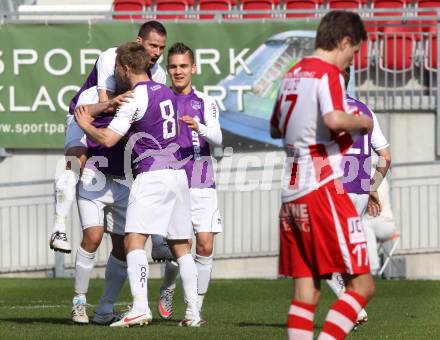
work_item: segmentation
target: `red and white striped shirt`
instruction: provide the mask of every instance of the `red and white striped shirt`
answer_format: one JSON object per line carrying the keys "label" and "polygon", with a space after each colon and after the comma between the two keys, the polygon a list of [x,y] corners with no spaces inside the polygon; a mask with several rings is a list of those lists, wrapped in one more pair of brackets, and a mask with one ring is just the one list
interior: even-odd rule
{"label": "red and white striped shirt", "polygon": [[282,135],[287,154],[283,180],[282,198],[283,202],[289,202],[307,194],[334,179],[343,176],[342,158],[346,151],[351,147],[354,137],[346,133],[336,134],[331,131],[324,125],[323,116],[328,113],[337,110],[348,112],[348,106],[345,99],[345,89],[343,76],[337,67],[316,57],[306,57],[289,70],[283,79],[270,124],[278,129]]}

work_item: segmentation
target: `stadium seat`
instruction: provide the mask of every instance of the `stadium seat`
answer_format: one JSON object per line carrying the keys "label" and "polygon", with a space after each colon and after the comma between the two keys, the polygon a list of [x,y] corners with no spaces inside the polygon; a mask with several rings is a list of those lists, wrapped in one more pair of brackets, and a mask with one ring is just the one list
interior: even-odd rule
{"label": "stadium seat", "polygon": [[[389,264],[391,262],[393,262],[393,255],[399,244],[400,238],[400,233],[396,230],[391,237],[389,239],[379,242],[378,252],[383,255],[382,256],[383,262],[378,274],[380,276],[382,275]],[[390,246],[389,247],[385,246],[385,245],[389,244]]]}
{"label": "stadium seat", "polygon": [[139,12],[139,14],[133,15],[126,15],[128,14],[120,15],[115,14],[114,13],[113,18],[118,20],[137,19],[141,19],[144,9],[144,1],[142,0],[114,0],[113,5],[113,11],[116,12],[120,11],[120,12],[124,11],[131,12]]}
{"label": "stadium seat", "polygon": [[380,36],[380,47],[379,52],[380,68],[386,71],[393,72],[404,72],[409,70],[413,67],[415,60],[415,52],[418,42],[421,38],[420,32],[420,28],[415,26],[404,26],[386,26]]}
{"label": "stadium seat", "polygon": [[[199,15],[199,19],[206,20],[210,20],[214,19],[215,15],[214,14],[217,11],[231,11],[232,5],[236,4],[228,0],[200,0],[199,5],[199,10],[202,11],[209,11],[213,13],[213,14],[201,14]],[[228,16],[223,15],[223,19],[224,18]]]}
{"label": "stadium seat", "polygon": [[[415,8],[418,9],[436,8],[440,11],[440,0],[416,0],[415,4]],[[417,14],[421,16],[435,16],[438,14],[434,11],[430,11],[422,12],[417,11]]]}
{"label": "stadium seat", "polygon": [[360,1],[356,0],[329,0],[328,5],[330,9],[359,9],[361,6],[362,5]]}
{"label": "stadium seat", "polygon": [[[285,0],[284,2],[285,6],[285,10],[316,10],[318,6],[318,2],[317,2],[313,0]],[[315,13],[311,12],[309,13],[286,13],[286,17],[289,18],[304,18],[315,17]]]}
{"label": "stadium seat", "polygon": [[370,44],[371,44],[369,40],[362,42],[361,45],[359,52],[355,54],[354,59],[354,67],[356,72],[363,71],[367,69],[369,65],[370,48]]}
{"label": "stadium seat", "polygon": [[[189,4],[187,0],[156,0],[156,8],[157,14],[156,18],[159,19],[186,19],[186,15],[182,12],[187,12]],[[183,14],[163,14],[159,13],[162,11],[181,11],[182,13]]]}
{"label": "stadium seat", "polygon": [[426,70],[437,72],[438,64],[438,56],[437,49],[438,51],[437,38],[437,34],[430,34],[424,37],[424,66]]}
{"label": "stadium seat", "polygon": [[[260,11],[264,10],[269,12],[275,8],[275,2],[272,0],[242,0],[241,3],[241,9],[244,11],[260,10]],[[271,18],[273,14],[269,13],[245,13],[241,16],[245,19],[267,18]]]}
{"label": "stadium seat", "polygon": [[[405,7],[405,2],[402,0],[373,0],[372,4],[372,8],[376,10],[376,9],[381,10],[388,9],[391,11],[380,12],[376,12],[373,14],[375,17],[392,16],[397,16],[402,17],[402,11],[398,11],[401,10]],[[378,23],[381,24],[380,20]],[[399,23],[401,21],[397,22],[395,23]]]}

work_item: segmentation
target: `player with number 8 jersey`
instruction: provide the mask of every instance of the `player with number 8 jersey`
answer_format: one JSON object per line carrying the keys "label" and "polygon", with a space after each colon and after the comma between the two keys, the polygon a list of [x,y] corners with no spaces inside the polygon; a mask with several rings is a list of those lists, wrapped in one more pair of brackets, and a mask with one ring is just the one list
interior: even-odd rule
{"label": "player with number 8 jersey", "polygon": [[[85,113],[78,112],[75,116],[80,126],[90,138],[107,147],[111,146],[128,133],[129,138],[126,153],[131,157],[135,178],[129,194],[125,231],[125,243],[127,258],[127,269],[133,301],[133,306],[122,319],[112,324],[111,327],[127,327],[134,324],[147,324],[153,319],[148,303],[147,284],[149,273],[149,266],[144,247],[149,235],[156,234],[166,237],[177,260],[184,288],[185,300],[187,304],[185,319],[190,320],[195,326],[200,324],[200,315],[197,302],[197,269],[190,252],[190,242],[192,235],[189,189],[185,171],[181,168],[185,160],[181,160],[177,139],[178,129],[176,97],[172,91],[164,85],[150,81],[144,70],[148,62],[142,46],[128,42],[117,49],[118,56],[115,71],[118,84],[127,80],[133,89],[133,98],[117,108],[115,116],[107,128],[98,129],[89,123]],[[98,103],[89,114],[93,115],[102,108]]]}

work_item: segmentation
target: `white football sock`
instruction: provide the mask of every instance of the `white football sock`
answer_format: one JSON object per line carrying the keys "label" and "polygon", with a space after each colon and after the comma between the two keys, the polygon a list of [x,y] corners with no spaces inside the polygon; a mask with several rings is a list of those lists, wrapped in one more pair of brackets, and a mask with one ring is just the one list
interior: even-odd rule
{"label": "white football sock", "polygon": [[74,200],[76,192],[76,185],[78,178],[74,171],[70,170],[64,170],[62,174],[56,182],[55,189],[55,198],[56,202],[55,207],[55,219],[53,228],[53,232],[65,232],[66,228],[65,223],[66,219],[70,212],[72,204]]}
{"label": "white football sock", "polygon": [[163,281],[160,289],[161,291],[167,289],[175,289],[177,277],[179,273],[179,267],[177,263],[173,261],[167,261],[165,267],[165,269]]}
{"label": "white football sock", "polygon": [[184,292],[184,296],[187,306],[185,316],[186,319],[195,319],[200,318],[200,315],[198,305],[197,282],[197,269],[194,261],[191,254],[189,253],[177,259],[179,266],[179,271],[181,278]]}
{"label": "white football sock", "polygon": [[330,288],[334,293],[338,297],[342,295],[345,290],[345,283],[341,274],[342,273],[333,273],[331,279],[326,280],[327,283]]}
{"label": "white football sock", "polygon": [[75,262],[75,286],[74,284],[76,294],[86,294],[88,290],[90,278],[94,267],[94,263],[95,253],[90,253],[79,247],[77,250]]}
{"label": "white football sock", "polygon": [[145,250],[141,249],[137,249],[132,251],[127,254],[127,269],[131,292],[133,297],[133,310],[142,313],[148,311],[148,296],[147,283],[149,272],[149,267],[147,257]]}
{"label": "white football sock", "polygon": [[114,304],[117,299],[127,277],[127,263],[118,259],[111,254],[110,255],[106,266],[105,277],[105,283],[103,293],[100,300],[99,305],[96,310],[96,313],[102,315],[112,313]]}
{"label": "white football sock", "polygon": [[195,259],[195,261],[198,273],[198,293],[199,295],[203,295],[207,292],[211,276],[213,260],[213,256],[212,255],[208,256],[203,256],[196,254]]}

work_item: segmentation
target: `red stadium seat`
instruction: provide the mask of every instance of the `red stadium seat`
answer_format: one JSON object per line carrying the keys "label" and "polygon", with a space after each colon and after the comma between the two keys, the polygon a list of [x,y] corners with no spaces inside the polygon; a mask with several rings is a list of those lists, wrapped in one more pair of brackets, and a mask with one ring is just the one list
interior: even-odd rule
{"label": "red stadium seat", "polygon": [[360,1],[356,0],[329,0],[328,4],[330,9],[359,9],[361,6],[362,5]]}
{"label": "red stadium seat", "polygon": [[[202,11],[209,11],[214,13],[217,11],[230,11],[233,4],[231,1],[227,0],[200,0],[199,5],[199,10]],[[199,18],[205,20],[210,20],[214,19],[215,15],[213,14],[201,14],[200,13]],[[224,14],[223,17],[227,17]]]}
{"label": "red stadium seat", "polygon": [[[157,19],[185,19],[186,17],[184,13],[188,10],[188,5],[189,5],[188,1],[184,0],[156,0]],[[182,13],[183,14],[160,14],[161,11],[181,11]]]}
{"label": "red stadium seat", "polygon": [[380,49],[379,51],[380,67],[386,71],[395,72],[402,72],[410,70],[414,64],[414,58],[417,42],[421,40],[420,27],[410,26],[401,26],[393,26],[385,27],[383,33],[380,37]]}
{"label": "red stadium seat", "polygon": [[[316,10],[319,3],[313,0],[285,0],[284,2],[285,6],[285,10]],[[315,13],[311,12],[307,13],[286,13],[286,17],[289,18],[302,18],[315,17]]]}
{"label": "red stadium seat", "polygon": [[404,8],[406,3],[402,0],[374,0],[372,4],[372,8],[375,9],[379,9],[381,10],[386,9],[390,9],[390,11],[373,13],[375,14],[373,15],[377,17],[384,16],[402,16],[402,11],[392,11],[401,9],[400,10]]}
{"label": "red stadium seat", "polygon": [[273,10],[275,5],[275,2],[271,0],[242,0],[241,3],[241,9],[245,11],[250,11],[255,10],[266,11],[269,13],[245,13],[242,17],[246,19],[267,18],[272,18],[272,14],[268,12],[272,10]]}
{"label": "red stadium seat", "polygon": [[120,11],[120,12],[124,11],[131,12],[139,12],[139,14],[133,15],[119,15],[115,14],[114,13],[113,18],[118,20],[135,19],[141,19],[143,13],[142,13],[144,9],[144,1],[142,0],[114,0],[113,3],[113,11],[116,12]]}
{"label": "red stadium seat", "polygon": [[[440,0],[417,0],[415,4],[415,7],[418,9],[437,8],[440,8]],[[435,16],[438,14],[434,11],[428,11],[426,12],[418,12],[418,15],[425,16]]]}
{"label": "red stadium seat", "polygon": [[428,36],[427,36],[424,41],[424,66],[427,70],[436,72],[438,67],[438,56],[437,49],[438,51],[437,38],[437,34],[432,34]]}

